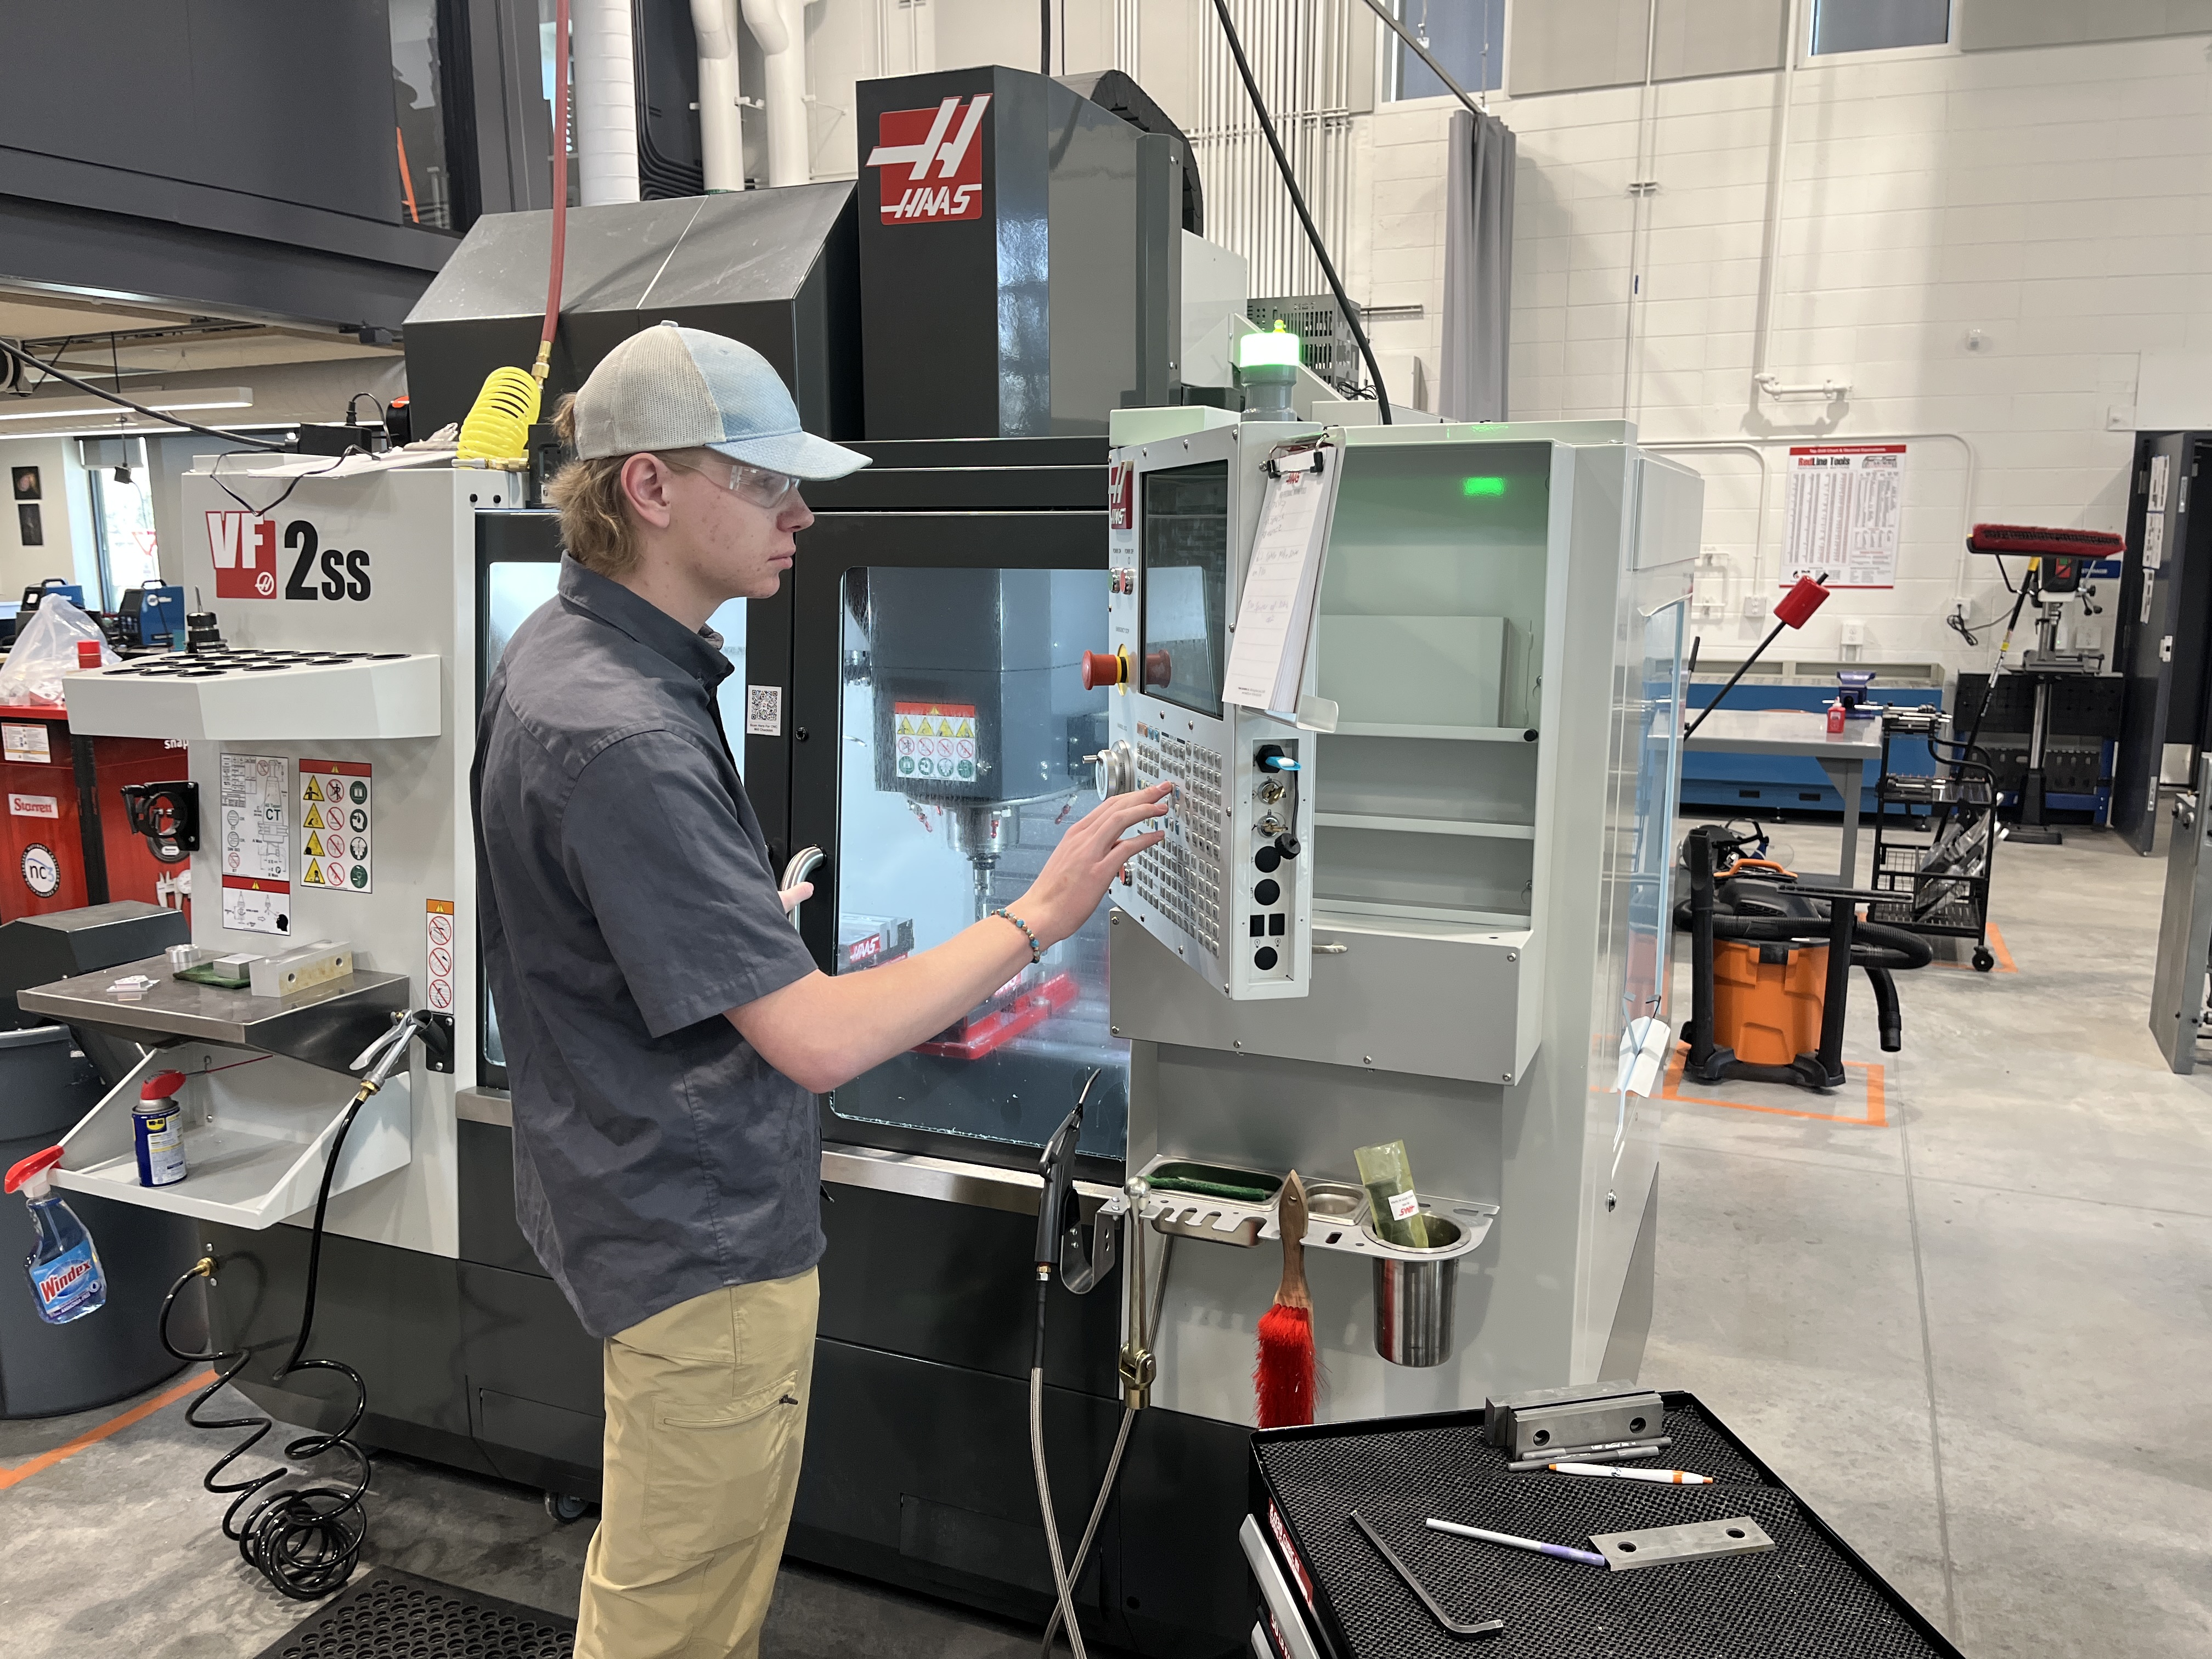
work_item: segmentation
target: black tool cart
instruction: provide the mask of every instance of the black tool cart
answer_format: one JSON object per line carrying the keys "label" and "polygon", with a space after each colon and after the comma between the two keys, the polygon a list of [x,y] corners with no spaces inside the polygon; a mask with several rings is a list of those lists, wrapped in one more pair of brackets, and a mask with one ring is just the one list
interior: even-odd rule
{"label": "black tool cart", "polygon": [[[1990,972],[1996,960],[1987,941],[1990,874],[1997,835],[1997,789],[1993,769],[1982,750],[1941,736],[1948,718],[1938,708],[1886,709],[1883,717],[1883,767],[1878,781],[1872,887],[1896,896],[1869,908],[1868,920],[1928,936],[1973,939],[1972,963],[1977,971]],[[1940,768],[1934,775],[1898,774],[1889,765],[1891,744],[1899,736],[1923,739]]]}
{"label": "black tool cart", "polygon": [[[1664,1392],[1665,1463],[1713,1477],[1711,1485],[1680,1485],[1508,1471],[1511,1450],[1492,1443],[1481,1411],[1259,1431],[1255,1437],[1244,1550],[1262,1595],[1251,1650],[1282,1659],[1426,1658],[1479,1654],[1485,1659],[1956,1659],[1959,1651],[1690,1393]],[[1567,1546],[1591,1559],[1562,1559],[1430,1530],[1429,1516]],[[1684,1551],[1650,1539],[1644,1558],[1623,1551],[1650,1529],[1694,1526],[1713,1543]]]}

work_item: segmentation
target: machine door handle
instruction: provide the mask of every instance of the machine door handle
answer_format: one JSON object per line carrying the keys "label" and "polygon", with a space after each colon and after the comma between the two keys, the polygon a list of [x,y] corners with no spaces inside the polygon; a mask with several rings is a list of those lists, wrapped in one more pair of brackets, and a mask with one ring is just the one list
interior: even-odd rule
{"label": "machine door handle", "polygon": [[1239,1528],[1239,1541],[1270,1614],[1291,1659],[1322,1659],[1305,1620],[1255,1518],[1247,1513]]}
{"label": "machine door handle", "polygon": [[1350,948],[1347,945],[1339,942],[1331,941],[1315,944],[1311,948],[1314,955],[1340,955],[1348,953]]}
{"label": "machine door handle", "polygon": [[[795,853],[787,864],[779,884],[780,889],[787,890],[810,878],[813,872],[826,861],[826,854],[819,846],[811,845]],[[791,908],[789,920],[795,931],[799,928],[804,900]]]}

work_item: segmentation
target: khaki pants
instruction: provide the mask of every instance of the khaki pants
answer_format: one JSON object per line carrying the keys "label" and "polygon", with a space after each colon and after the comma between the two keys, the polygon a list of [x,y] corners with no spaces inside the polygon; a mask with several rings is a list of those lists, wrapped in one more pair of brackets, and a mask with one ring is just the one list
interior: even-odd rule
{"label": "khaki pants", "polygon": [[789,1522],[802,1452],[818,1308],[817,1275],[813,1270],[784,1280],[726,1287],[678,1304],[611,1337],[605,1345],[605,1481],[601,1522],[588,1548],[575,1651],[578,1659],[756,1659]]}

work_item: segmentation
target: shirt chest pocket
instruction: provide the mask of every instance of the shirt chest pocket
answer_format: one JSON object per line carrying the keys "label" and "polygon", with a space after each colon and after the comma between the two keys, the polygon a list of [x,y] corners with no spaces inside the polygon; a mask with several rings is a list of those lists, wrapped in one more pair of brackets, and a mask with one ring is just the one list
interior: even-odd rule
{"label": "shirt chest pocket", "polygon": [[798,1373],[795,1370],[769,1386],[711,1411],[693,1403],[672,1400],[656,1415],[647,1458],[644,1528],[656,1547],[676,1558],[699,1558],[754,1537],[772,1525],[781,1525],[788,1510],[803,1449],[804,1419]]}

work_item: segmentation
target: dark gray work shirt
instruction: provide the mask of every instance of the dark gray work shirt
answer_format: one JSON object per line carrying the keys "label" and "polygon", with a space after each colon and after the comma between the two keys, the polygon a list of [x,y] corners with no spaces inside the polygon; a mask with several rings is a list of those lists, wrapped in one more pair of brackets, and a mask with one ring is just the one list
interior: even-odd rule
{"label": "dark gray work shirt", "polygon": [[820,1259],[820,1139],[813,1097],[773,1068],[723,1014],[799,980],[815,966],[782,911],[765,842],[723,733],[713,694],[732,668],[712,630],[695,632],[629,590],[564,557],[556,595],[520,625],[485,689],[473,778],[482,939],[513,1094],[517,1212],[522,1229],[592,1335],[605,1337],[715,1288],[796,1275]]}

